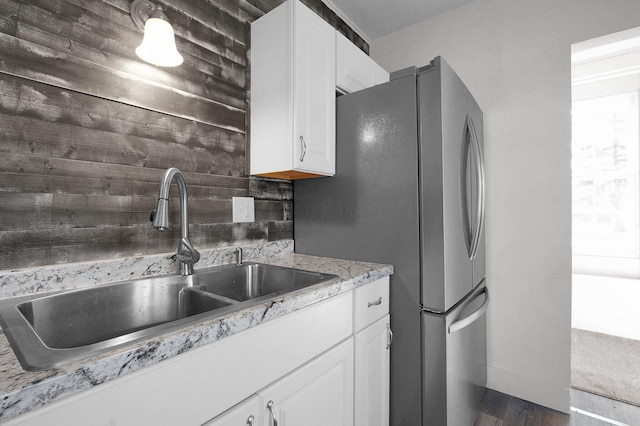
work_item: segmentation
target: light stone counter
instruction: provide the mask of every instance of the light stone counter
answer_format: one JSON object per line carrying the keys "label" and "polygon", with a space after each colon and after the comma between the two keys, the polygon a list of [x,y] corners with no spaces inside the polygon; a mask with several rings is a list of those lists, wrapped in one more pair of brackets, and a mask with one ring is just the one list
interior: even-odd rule
{"label": "light stone counter", "polygon": [[[22,369],[4,334],[0,334],[0,422],[125,375],[201,346],[213,342],[344,292],[392,274],[393,266],[311,256],[293,253],[293,240],[284,242],[243,245],[245,260],[337,275],[336,279],[238,311],[188,326],[181,330],[130,345],[95,357],[72,363],[60,368],[37,372],[28,372]],[[48,267],[32,268],[14,271],[0,271],[0,298],[76,287],[169,273],[173,273],[175,266],[170,255],[164,255]],[[201,268],[233,262],[235,246],[202,251],[202,259],[196,266]]]}

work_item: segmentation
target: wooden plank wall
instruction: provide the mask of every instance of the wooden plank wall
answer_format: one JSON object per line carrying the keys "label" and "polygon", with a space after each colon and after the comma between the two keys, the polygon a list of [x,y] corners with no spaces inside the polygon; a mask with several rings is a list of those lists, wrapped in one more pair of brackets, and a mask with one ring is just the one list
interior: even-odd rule
{"label": "wooden plank wall", "polygon": [[[0,270],[175,251],[179,235],[178,229],[162,233],[154,230],[149,223],[163,170],[174,165],[183,171],[188,185],[192,243],[199,248],[292,238],[292,182],[253,178],[246,175],[245,140],[249,92],[248,69],[249,23],[278,5],[284,0],[158,0],[176,31],[178,48],[186,62],[178,68],[161,69],[138,60],[134,52],[142,37],[129,16],[130,0],[0,0]],[[232,224],[231,196],[251,196],[256,198],[256,223]],[[367,52],[368,46],[319,0],[303,1]],[[172,223],[179,222],[176,185],[172,190]]]}

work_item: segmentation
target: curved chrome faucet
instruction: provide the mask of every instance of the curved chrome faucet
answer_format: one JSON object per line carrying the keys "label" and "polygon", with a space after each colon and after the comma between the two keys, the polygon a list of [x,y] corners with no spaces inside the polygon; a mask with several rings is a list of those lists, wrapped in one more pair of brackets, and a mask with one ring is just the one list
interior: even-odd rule
{"label": "curved chrome faucet", "polygon": [[193,264],[197,262],[200,258],[200,254],[193,246],[189,240],[188,217],[188,197],[186,185],[182,172],[178,169],[173,167],[166,170],[162,178],[161,182],[157,207],[153,220],[153,226],[157,229],[161,231],[169,229],[169,214],[168,210],[170,185],[175,177],[178,188],[180,199],[181,233],[181,238],[177,250],[177,271],[179,275],[189,275],[193,274]]}

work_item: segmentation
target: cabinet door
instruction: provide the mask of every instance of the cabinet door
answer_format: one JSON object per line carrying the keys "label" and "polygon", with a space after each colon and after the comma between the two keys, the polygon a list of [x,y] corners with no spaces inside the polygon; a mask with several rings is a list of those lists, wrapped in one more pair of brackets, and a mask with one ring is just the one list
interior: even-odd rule
{"label": "cabinet door", "polygon": [[274,418],[279,426],[349,426],[353,424],[353,339],[349,339],[340,345],[265,389],[259,393],[263,409],[264,426],[274,426]]}
{"label": "cabinet door", "polygon": [[390,333],[390,316],[387,315],[355,335],[355,357],[357,361],[355,368],[355,426],[389,426],[389,387],[391,334]]}
{"label": "cabinet door", "polygon": [[294,34],[293,38],[294,50],[293,90],[294,100],[293,122],[294,126],[293,161],[296,170],[333,175],[335,171],[335,30],[320,17],[296,0],[294,4]]}
{"label": "cabinet door", "polygon": [[372,59],[356,46],[348,39],[340,33],[336,33],[336,87],[342,93],[350,93],[380,84],[389,80],[389,74]]}
{"label": "cabinet door", "polygon": [[260,401],[257,395],[254,395],[206,423],[202,426],[258,426],[262,425],[260,417],[261,412]]}

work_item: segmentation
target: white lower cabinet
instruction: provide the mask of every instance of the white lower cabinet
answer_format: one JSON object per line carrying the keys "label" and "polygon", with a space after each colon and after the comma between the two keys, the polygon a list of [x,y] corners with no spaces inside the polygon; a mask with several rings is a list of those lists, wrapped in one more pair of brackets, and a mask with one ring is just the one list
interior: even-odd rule
{"label": "white lower cabinet", "polygon": [[206,423],[202,426],[262,426],[260,398],[256,395],[255,395],[240,403],[219,416]]}
{"label": "white lower cabinet", "polygon": [[390,348],[392,337],[390,326],[390,317],[388,314],[381,319],[370,325],[355,335],[355,426],[389,426],[389,396]]}
{"label": "white lower cabinet", "polygon": [[[327,426],[389,426],[390,349],[393,335],[390,328],[389,301],[389,278],[385,277],[355,290],[353,300],[354,336],[257,393],[254,397],[238,405],[209,422],[207,426],[298,426]],[[248,423],[247,419],[253,415],[254,423]],[[259,398],[259,408],[255,404],[255,398]]]}
{"label": "white lower cabinet", "polygon": [[389,281],[388,277],[331,298],[166,361],[69,397],[8,421],[7,425],[39,426],[57,424],[68,426],[101,425],[143,425],[277,426],[315,426],[388,425],[388,382],[389,362],[388,307]]}
{"label": "white lower cabinet", "polygon": [[352,292],[347,292],[310,306],[181,355],[95,387],[10,420],[7,424],[36,426],[63,425],[68,426],[191,425],[196,426],[202,424],[317,358],[345,340],[352,339],[353,329],[352,305],[353,297]]}
{"label": "white lower cabinet", "polygon": [[252,397],[207,423],[206,426],[292,426],[302,425],[309,426],[350,426],[353,422],[354,397],[353,392],[354,359],[353,352],[353,339],[351,338],[341,344],[262,390]]}
{"label": "white lower cabinet", "polygon": [[313,426],[348,426],[352,424],[354,403],[353,398],[353,342],[351,338],[347,341],[303,367],[265,389],[259,393],[263,407],[267,408],[264,426],[273,426],[277,420],[277,426],[294,426],[298,425]]}

